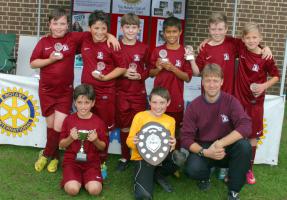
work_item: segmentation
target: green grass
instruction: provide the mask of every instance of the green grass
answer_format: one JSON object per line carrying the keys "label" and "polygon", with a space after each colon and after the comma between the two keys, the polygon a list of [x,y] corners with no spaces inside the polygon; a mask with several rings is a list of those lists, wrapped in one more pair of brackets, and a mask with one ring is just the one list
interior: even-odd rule
{"label": "green grass", "polygon": [[[46,170],[40,173],[35,172],[33,165],[40,149],[26,147],[22,147],[7,145],[0,145],[0,200],[32,200],[36,199],[43,200],[60,200],[71,199],[59,186],[61,178],[61,170],[54,174],[50,174]],[[254,186],[246,185],[240,193],[241,200],[287,200],[287,145],[287,118],[285,115],[281,141],[279,158],[279,162],[278,166],[259,165],[255,165],[254,169],[257,181]],[[183,175],[180,179],[169,177],[170,182],[174,186],[175,192],[171,193],[164,193],[157,185],[154,192],[154,199],[167,200],[173,200],[177,199],[184,200],[201,200],[205,199],[216,200],[226,199],[227,189],[223,182],[219,181],[213,176],[212,181],[212,186],[210,190],[206,192],[200,192],[197,188],[194,182]],[[133,199],[132,183],[133,170],[131,166],[127,171],[120,173],[114,170],[117,163],[118,155],[111,155],[108,162],[108,178],[105,182],[102,194],[98,197],[89,196],[86,191],[82,190],[78,196],[72,199],[77,199],[126,200]]]}

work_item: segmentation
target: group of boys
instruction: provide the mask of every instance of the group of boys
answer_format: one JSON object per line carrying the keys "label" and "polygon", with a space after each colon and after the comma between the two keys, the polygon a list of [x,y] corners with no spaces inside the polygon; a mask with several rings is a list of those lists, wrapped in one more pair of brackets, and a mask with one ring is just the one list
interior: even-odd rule
{"label": "group of boys", "polygon": [[[170,143],[173,150],[178,143],[190,152],[187,158],[187,174],[198,181],[200,189],[205,190],[209,187],[210,167],[215,166],[227,166],[229,170],[228,177],[229,199],[239,199],[238,194],[244,184],[246,179],[245,175],[250,168],[251,152],[250,144],[246,139],[251,133],[251,120],[245,113],[240,103],[234,98],[235,68],[235,59],[241,52],[237,47],[241,40],[226,36],[227,30],[227,24],[226,17],[222,14],[214,14],[211,18],[209,25],[210,38],[200,52],[196,59],[188,61],[186,57],[194,52],[189,52],[178,42],[182,31],[180,20],[174,17],[170,17],[164,20],[163,29],[165,45],[155,48],[150,54],[148,46],[136,40],[140,29],[138,16],[130,13],[123,16],[121,20],[121,29],[124,36],[120,42],[121,50],[117,51],[109,48],[107,43],[108,25],[107,16],[102,12],[96,11],[89,16],[89,33],[67,33],[67,16],[61,11],[49,19],[51,35],[42,39],[37,45],[31,57],[31,67],[36,68],[41,68],[39,91],[42,113],[46,118],[48,130],[46,147],[35,164],[35,170],[40,171],[46,166],[48,158],[52,158],[47,171],[56,172],[59,157],[57,149],[58,145],[66,149],[63,162],[63,176],[62,185],[67,193],[71,195],[76,195],[83,184],[91,195],[98,195],[102,189],[102,179],[100,171],[100,163],[107,158],[108,138],[108,132],[116,127],[120,128],[122,157],[119,161],[117,170],[122,171],[127,168],[130,160],[135,161],[134,193],[136,199],[152,199],[154,180],[162,186],[166,192],[172,192],[172,187],[165,181],[164,176],[173,174],[178,168],[170,153],[160,166],[155,167],[146,162],[139,154],[136,147],[138,141],[137,134],[143,125],[152,121],[160,123],[171,132]],[[184,110],[183,89],[184,81],[189,82],[193,74],[198,75],[202,71],[203,94],[191,103],[188,107],[183,120]],[[77,112],[67,117],[70,111],[72,100],[73,60],[75,54],[80,48],[83,59],[82,85],[75,88],[74,95],[74,102]],[[149,97],[150,110],[146,111],[147,97],[144,80],[150,76],[155,77],[153,89]],[[87,162],[74,162],[81,147],[87,155]],[[79,138],[78,130],[85,130],[89,132],[87,139],[82,144]],[[179,130],[182,126],[181,136],[178,142],[174,137],[179,138]],[[275,69],[271,75],[279,76]],[[219,121],[215,120],[221,112]],[[264,91],[267,87],[259,95],[264,96]]]}

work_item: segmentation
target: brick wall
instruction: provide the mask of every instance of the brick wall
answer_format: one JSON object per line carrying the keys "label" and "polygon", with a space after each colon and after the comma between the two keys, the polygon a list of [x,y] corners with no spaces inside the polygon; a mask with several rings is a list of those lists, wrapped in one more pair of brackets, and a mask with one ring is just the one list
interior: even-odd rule
{"label": "brick wall", "polygon": [[[270,47],[276,60],[277,65],[280,69],[280,73],[282,68],[284,59],[285,42],[287,35],[287,17],[286,13],[287,7],[287,0],[238,0],[237,20],[236,27],[236,36],[239,36],[243,25],[247,22],[253,21],[260,24],[263,34],[263,41],[262,45]],[[207,29],[208,27],[208,18],[212,12],[225,12],[228,17],[229,23],[228,22],[229,29],[228,33],[231,34],[233,17],[234,0],[189,0],[186,11],[187,15],[187,21],[185,31],[185,43],[197,46],[204,38],[208,37]],[[267,91],[270,93],[279,94],[280,82]],[[285,85],[285,92],[286,90],[286,83]]]}
{"label": "brick wall", "polygon": [[[238,10],[236,28],[236,35],[239,35],[241,28],[245,22],[254,21],[260,24],[263,29],[263,34],[264,40],[263,45],[266,45],[270,47],[273,53],[279,67],[282,69],[284,53],[284,48],[287,30],[287,17],[286,12],[287,8],[287,4],[286,0],[238,0]],[[233,16],[234,0],[188,0],[187,8],[186,12],[187,16],[185,31],[185,43],[197,46],[203,39],[208,37],[207,29],[209,24],[207,22],[211,12],[222,11],[227,14],[229,21],[229,34],[231,33]],[[37,35],[37,18],[38,0],[0,0],[0,32],[9,33],[15,33],[18,35]],[[42,0],[41,13],[41,27],[40,31],[42,35],[48,32],[47,25],[47,15],[51,9],[58,5],[65,6],[68,10],[71,6],[71,0]],[[271,88],[269,92],[278,94],[279,88],[279,83],[275,87]]]}
{"label": "brick wall", "polygon": [[[37,35],[38,5],[38,0],[0,0],[0,33],[15,33],[17,36],[17,42],[20,35]],[[48,32],[47,22],[48,20],[48,15],[51,9],[55,7],[56,5],[60,5],[68,9],[70,9],[71,0],[42,0],[41,9],[41,23],[40,34],[44,34]]]}

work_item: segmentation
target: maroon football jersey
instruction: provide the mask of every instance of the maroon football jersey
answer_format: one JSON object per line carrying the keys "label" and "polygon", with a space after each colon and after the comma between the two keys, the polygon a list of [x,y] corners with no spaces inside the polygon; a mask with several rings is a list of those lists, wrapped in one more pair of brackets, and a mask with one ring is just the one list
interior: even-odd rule
{"label": "maroon football jersey", "polygon": [[30,63],[36,59],[47,59],[53,51],[57,51],[63,53],[63,59],[55,62],[40,69],[40,86],[48,91],[57,92],[61,95],[67,88],[72,87],[74,78],[74,57],[76,53],[78,47],[81,43],[83,38],[87,33],[71,32],[66,34],[63,38],[52,38],[51,36],[43,37],[39,41],[34,49],[30,59]]}
{"label": "maroon football jersey", "polygon": [[[171,102],[166,112],[179,112],[183,110],[184,108],[183,92],[184,88],[184,81],[176,77],[176,75],[172,72],[162,69],[156,76],[154,82],[154,87],[159,86],[166,88],[169,92],[171,96]],[[150,60],[151,68],[156,68],[155,64],[158,58],[161,58],[159,54],[162,49],[165,49],[167,52],[167,57],[172,64],[182,71],[187,73],[190,79],[191,79],[192,75],[192,71],[190,63],[184,59],[185,50],[183,46],[181,45],[179,49],[175,50],[171,50],[166,48],[166,44],[156,48],[152,52]]]}
{"label": "maroon football jersey", "polygon": [[238,42],[238,39],[233,38],[229,37],[226,37],[223,43],[219,45],[213,46],[206,44],[200,52],[196,58],[196,62],[198,66],[200,71],[202,71],[205,65],[208,64],[214,63],[219,65],[222,69],[224,74],[224,80],[223,85],[221,89],[226,92],[230,94],[234,94],[234,90],[235,70],[235,60],[237,55],[237,51],[236,46]]}
{"label": "maroon football jersey", "polygon": [[[104,142],[108,145],[108,139],[106,134],[107,130],[106,126],[102,120],[97,116],[93,114],[91,118],[89,119],[82,119],[78,117],[77,113],[73,113],[75,114],[70,115],[64,120],[62,130],[60,136],[60,141],[65,138],[67,138],[70,134],[70,130],[75,127],[79,130],[96,130],[99,139]],[[74,140],[67,148],[65,152],[64,157],[63,164],[67,163],[71,163],[75,162],[76,155],[79,151],[80,150],[81,144],[80,140]],[[93,143],[86,140],[84,143],[84,150],[87,155],[87,162],[97,162],[100,166],[99,151]]]}
{"label": "maroon football jersey", "polygon": [[247,114],[245,113],[243,108],[239,101],[233,96],[225,92],[221,92],[219,97],[216,102],[212,103],[208,103],[203,94],[195,99],[187,106],[184,117],[183,121],[183,125],[181,129],[181,144],[183,148],[189,149],[190,145],[196,142],[200,143],[213,142],[222,138],[229,134],[234,130],[238,131],[244,138],[249,136],[251,133],[251,120]]}
{"label": "maroon football jersey", "polygon": [[114,51],[112,47],[108,48],[106,41],[102,42],[95,43],[92,39],[91,35],[84,40],[82,45],[81,50],[83,61],[83,70],[81,80],[81,82],[93,85],[96,92],[101,94],[104,93],[115,92],[115,85],[116,81],[115,79],[108,81],[102,81],[96,80],[92,75],[92,71],[96,70],[100,71],[103,75],[105,75],[111,72],[117,67],[125,68],[126,66],[125,56],[123,55],[122,51]]}
{"label": "maroon football jersey", "polygon": [[146,95],[145,83],[145,79],[148,78],[149,74],[149,66],[148,68],[149,55],[148,46],[145,44],[141,42],[137,41],[134,45],[126,45],[121,42],[120,43],[125,56],[126,56],[127,66],[129,68],[131,68],[141,75],[141,79],[139,80],[130,80],[125,77],[122,76],[118,78],[117,85],[118,92],[123,93],[130,95],[138,95],[142,94]]}
{"label": "maroon football jersey", "polygon": [[267,81],[267,76],[275,77],[279,77],[279,72],[277,68],[273,59],[262,59],[262,55],[253,53],[249,51],[242,41],[238,44],[239,60],[239,64],[235,87],[235,95],[240,101],[243,105],[247,105],[251,103],[256,101],[256,103],[263,105],[264,100],[265,92],[260,95],[260,96],[255,98],[252,93],[250,86],[253,83],[263,83]]}

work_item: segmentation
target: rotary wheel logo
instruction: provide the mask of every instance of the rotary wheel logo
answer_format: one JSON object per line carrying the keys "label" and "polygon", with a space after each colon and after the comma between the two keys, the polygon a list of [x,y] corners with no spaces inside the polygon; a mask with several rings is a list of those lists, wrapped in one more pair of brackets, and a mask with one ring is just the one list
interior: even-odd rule
{"label": "rotary wheel logo", "polygon": [[18,136],[22,138],[22,134],[27,135],[27,131],[32,131],[32,128],[35,127],[35,122],[39,121],[37,117],[40,114],[36,111],[40,108],[35,105],[37,104],[36,100],[33,100],[33,96],[29,96],[28,92],[23,92],[23,88],[18,90],[15,88],[12,89],[8,88],[6,92],[3,88],[0,95],[0,122],[1,134],[7,133],[8,136],[12,135],[14,137]]}
{"label": "rotary wheel logo", "polygon": [[260,145],[262,145],[263,144],[265,139],[266,139],[266,134],[268,134],[267,127],[267,121],[264,117],[263,122],[263,135],[260,137],[259,137],[258,141],[257,146]]}

